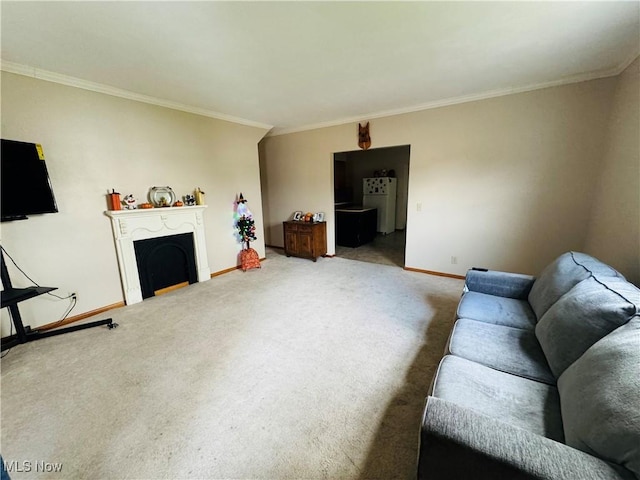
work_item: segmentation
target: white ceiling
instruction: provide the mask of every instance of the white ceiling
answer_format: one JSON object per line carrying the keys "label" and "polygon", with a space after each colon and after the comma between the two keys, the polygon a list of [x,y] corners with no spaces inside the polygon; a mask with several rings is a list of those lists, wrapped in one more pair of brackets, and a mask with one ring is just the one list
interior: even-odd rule
{"label": "white ceiling", "polygon": [[640,53],[640,2],[268,2],[13,2],[1,1],[1,56],[3,69],[254,125],[274,126],[273,134],[375,117],[617,74]]}

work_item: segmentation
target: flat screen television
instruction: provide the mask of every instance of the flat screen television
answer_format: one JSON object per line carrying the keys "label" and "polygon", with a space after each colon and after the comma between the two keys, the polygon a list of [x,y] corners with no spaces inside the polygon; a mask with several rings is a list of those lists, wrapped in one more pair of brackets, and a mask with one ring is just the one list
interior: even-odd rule
{"label": "flat screen television", "polygon": [[37,144],[1,139],[0,168],[0,205],[1,221],[7,221],[25,219],[27,215],[59,212],[58,210],[41,147]]}

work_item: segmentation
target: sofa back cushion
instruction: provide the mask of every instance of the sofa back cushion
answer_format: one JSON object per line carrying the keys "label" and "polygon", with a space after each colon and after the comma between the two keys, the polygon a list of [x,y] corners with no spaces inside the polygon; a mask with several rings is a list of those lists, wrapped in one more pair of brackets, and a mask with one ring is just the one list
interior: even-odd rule
{"label": "sofa back cushion", "polygon": [[640,290],[632,284],[620,278],[609,277],[601,279],[592,276],[579,283],[552,305],[536,325],[535,332],[552,372],[557,378],[593,344],[620,326],[628,322],[640,309]]}
{"label": "sofa back cushion", "polygon": [[543,270],[534,283],[528,296],[528,300],[539,321],[550,307],[577,284],[593,274],[599,277],[622,277],[615,269],[586,254],[577,252],[568,252],[560,256]]}
{"label": "sofa back cushion", "polygon": [[640,317],[634,317],[631,321],[617,329],[590,347],[587,352],[566,370],[558,380],[558,385],[566,444],[604,459],[624,466],[640,478]]}

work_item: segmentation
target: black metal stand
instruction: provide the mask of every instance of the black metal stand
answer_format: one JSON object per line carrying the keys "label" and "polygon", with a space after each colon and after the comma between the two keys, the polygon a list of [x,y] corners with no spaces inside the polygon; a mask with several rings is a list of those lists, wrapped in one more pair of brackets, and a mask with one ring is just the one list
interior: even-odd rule
{"label": "black metal stand", "polygon": [[9,309],[16,331],[16,336],[1,340],[1,351],[11,348],[17,345],[44,338],[102,325],[106,325],[110,329],[116,328],[118,324],[113,322],[111,318],[64,328],[43,331],[33,330],[28,326],[24,326],[22,320],[17,304],[21,302],[52,291],[57,289],[54,287],[39,287],[13,288],[11,282],[5,262],[3,253],[0,250],[0,275],[4,289],[1,293],[1,307]]}

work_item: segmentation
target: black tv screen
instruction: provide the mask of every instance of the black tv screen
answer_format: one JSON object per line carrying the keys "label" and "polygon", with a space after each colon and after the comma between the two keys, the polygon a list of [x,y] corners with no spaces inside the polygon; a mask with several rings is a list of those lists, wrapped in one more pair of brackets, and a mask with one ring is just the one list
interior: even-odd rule
{"label": "black tv screen", "polygon": [[41,147],[37,144],[1,139],[0,165],[1,165],[0,178],[1,196],[0,201],[1,221],[23,219],[32,214],[54,213],[58,211]]}

